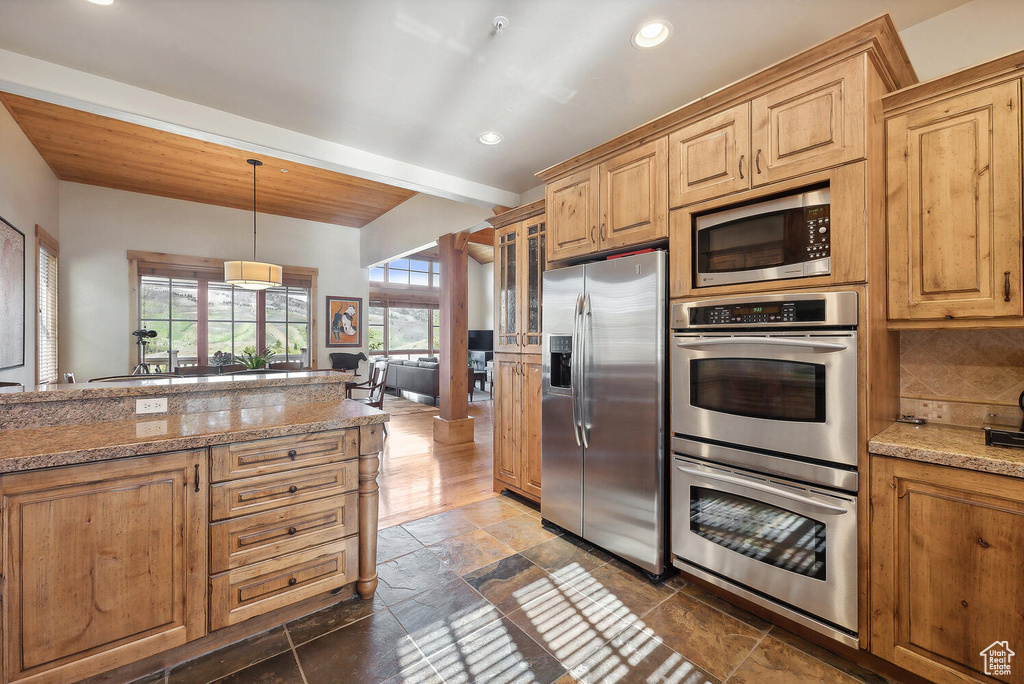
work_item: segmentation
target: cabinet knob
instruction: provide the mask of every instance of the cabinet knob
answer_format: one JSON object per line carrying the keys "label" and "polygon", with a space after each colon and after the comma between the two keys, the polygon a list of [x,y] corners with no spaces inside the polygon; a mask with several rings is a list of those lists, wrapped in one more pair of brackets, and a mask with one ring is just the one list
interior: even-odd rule
{"label": "cabinet knob", "polygon": [[294,535],[298,532],[296,527],[290,527],[288,530],[288,534],[290,535]]}
{"label": "cabinet knob", "polygon": [[293,485],[289,487],[289,493],[296,493],[298,489],[297,486]]}
{"label": "cabinet knob", "polygon": [[990,544],[983,539],[984,538],[979,537],[977,541],[978,544],[983,548],[990,548]]}
{"label": "cabinet knob", "polygon": [[297,456],[297,451],[294,449],[288,451],[288,457],[292,460],[294,460]]}
{"label": "cabinet knob", "polygon": [[298,583],[297,582],[297,578],[293,577],[292,577],[288,579],[288,584],[289,586],[293,586]]}

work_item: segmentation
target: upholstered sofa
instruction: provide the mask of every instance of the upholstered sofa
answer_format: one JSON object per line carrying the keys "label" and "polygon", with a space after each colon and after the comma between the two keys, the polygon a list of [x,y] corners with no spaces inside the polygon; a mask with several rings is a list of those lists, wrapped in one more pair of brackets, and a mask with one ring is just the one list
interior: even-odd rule
{"label": "upholstered sofa", "polygon": [[409,361],[390,359],[386,381],[386,388],[398,391],[406,391],[432,397],[436,400],[439,395],[439,363],[437,359],[430,358]]}

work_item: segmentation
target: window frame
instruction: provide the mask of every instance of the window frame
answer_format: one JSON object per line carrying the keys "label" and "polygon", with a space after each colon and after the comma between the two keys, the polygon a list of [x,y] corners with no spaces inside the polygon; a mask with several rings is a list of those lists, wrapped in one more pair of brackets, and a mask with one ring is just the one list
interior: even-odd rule
{"label": "window frame", "polygon": [[[51,382],[56,382],[60,380],[59,326],[59,303],[60,283],[59,268],[60,264],[59,241],[37,224],[35,228],[35,343],[36,347],[35,372],[36,385]],[[54,279],[53,314],[54,327],[53,338],[53,353],[54,377],[50,379],[41,378],[40,371],[41,367],[40,324],[40,296],[41,292],[40,281],[39,261],[43,251],[49,252],[54,260],[56,274]]]}
{"label": "window frame", "polygon": [[[405,302],[398,300],[391,300],[371,299],[368,306],[368,315],[371,308],[383,308],[383,325],[379,326],[375,324],[371,327],[380,327],[382,331],[383,348],[379,350],[367,350],[368,355],[375,356],[410,355],[423,354],[434,356],[440,353],[439,345],[440,341],[438,334],[437,346],[434,345],[433,332],[437,326],[432,325],[435,315],[439,316],[439,306],[420,302]],[[428,349],[420,349],[390,348],[389,342],[390,308],[412,308],[423,309],[427,311],[426,338],[428,343]]]}
{"label": "window frame", "polygon": [[[180,279],[204,280],[208,282],[223,282],[223,259],[127,250],[129,265],[129,330],[135,330],[141,321],[140,300],[141,275],[151,274]],[[314,370],[319,367],[318,307],[314,304],[318,301],[318,269],[314,267],[283,266],[283,286],[302,287],[308,291],[308,366]],[[265,301],[265,291],[257,291],[257,344],[266,340]],[[197,360],[209,356],[206,318],[199,318],[203,322],[197,334]],[[132,336],[127,342],[129,364],[128,373],[136,364],[137,346]],[[207,287],[199,286],[199,311],[208,310]]]}
{"label": "window frame", "polygon": [[[380,280],[369,279],[369,282],[383,288],[422,290],[438,290],[440,286],[440,259],[432,257],[423,257],[411,255],[404,257],[398,257],[386,263],[369,267],[370,272],[376,268],[382,269],[384,277]],[[411,284],[412,273],[427,275],[428,285]],[[407,273],[406,282],[391,282],[390,275],[392,270],[396,272]],[[427,270],[412,269],[412,261],[426,262]],[[397,261],[404,261],[410,265],[406,268],[394,267],[390,264]]]}

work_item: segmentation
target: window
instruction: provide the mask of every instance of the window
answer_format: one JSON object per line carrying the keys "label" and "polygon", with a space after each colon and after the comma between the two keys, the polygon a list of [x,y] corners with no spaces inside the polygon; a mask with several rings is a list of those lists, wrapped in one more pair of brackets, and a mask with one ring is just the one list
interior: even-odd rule
{"label": "window", "polygon": [[419,305],[411,303],[371,301],[368,310],[368,348],[370,353],[395,357],[435,354],[439,352],[439,314],[436,306]]}
{"label": "window", "polygon": [[425,258],[409,257],[410,258],[395,259],[381,266],[370,267],[369,282],[383,283],[389,286],[410,286],[414,288],[437,288],[440,284],[440,264],[437,260]]}
{"label": "window", "polygon": [[37,225],[36,230],[36,240],[38,261],[37,270],[37,294],[36,298],[37,314],[36,320],[37,336],[37,384],[58,381],[58,322],[57,318],[58,296],[58,242]]}
{"label": "window", "polygon": [[140,277],[139,325],[157,332],[157,336],[149,341],[147,352],[150,363],[167,363],[168,350],[177,350],[179,364],[210,365],[217,352],[237,357],[245,347],[268,348],[275,354],[271,361],[300,361],[309,366],[310,294],[306,288],[288,286],[259,291],[248,290],[217,281],[144,275]]}
{"label": "window", "polygon": [[269,288],[265,294],[266,303],[265,328],[266,347],[275,353],[275,360],[292,361],[305,361],[305,352],[309,346],[309,292],[303,288],[293,287]]}

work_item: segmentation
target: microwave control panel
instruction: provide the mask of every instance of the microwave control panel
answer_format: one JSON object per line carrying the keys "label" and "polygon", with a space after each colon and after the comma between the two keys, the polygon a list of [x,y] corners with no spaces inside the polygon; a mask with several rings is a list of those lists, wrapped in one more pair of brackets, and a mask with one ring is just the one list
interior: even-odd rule
{"label": "microwave control panel", "polygon": [[806,207],[804,211],[804,219],[806,234],[805,251],[806,261],[830,257],[830,238],[831,234],[830,219],[830,205],[825,204]]}
{"label": "microwave control panel", "polygon": [[741,304],[702,306],[695,307],[690,310],[690,325],[727,325],[748,326],[763,323],[805,323],[822,322],[826,320],[826,303],[820,299],[811,301],[782,301],[746,302]]}

